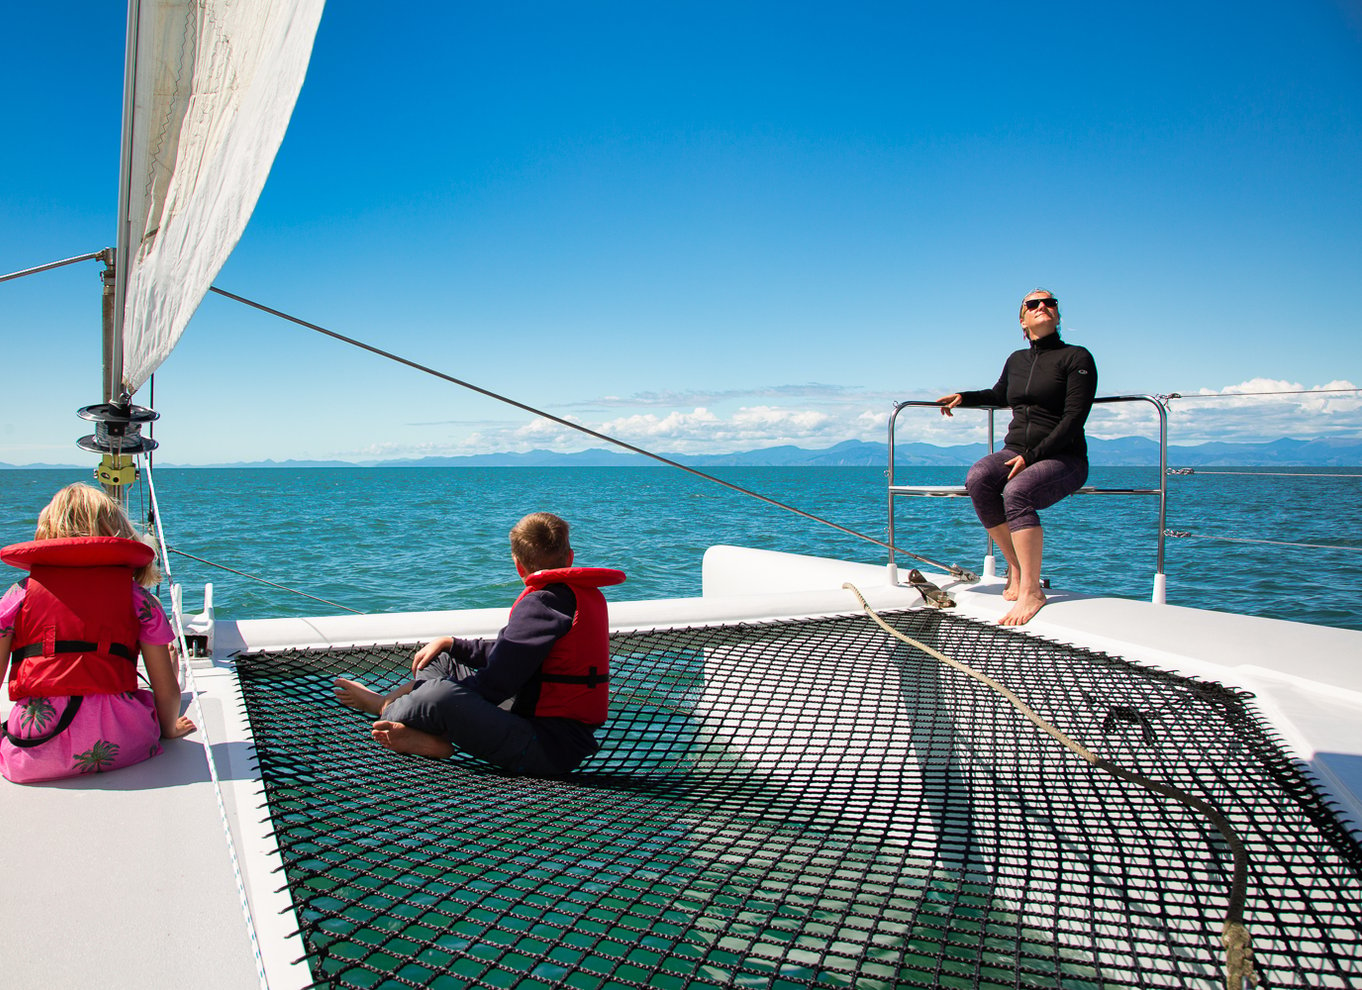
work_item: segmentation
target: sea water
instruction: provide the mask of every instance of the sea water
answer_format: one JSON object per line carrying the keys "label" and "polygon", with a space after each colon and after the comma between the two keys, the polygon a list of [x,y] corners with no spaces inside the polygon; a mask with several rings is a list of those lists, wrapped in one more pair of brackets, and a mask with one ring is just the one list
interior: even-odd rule
{"label": "sea water", "polygon": [[[518,517],[535,510],[553,511],[570,521],[578,564],[621,568],[630,578],[608,595],[614,601],[700,595],[703,550],[722,543],[880,563],[888,561],[883,547],[700,477],[668,467],[441,468],[156,468],[153,487],[175,582],[184,585],[186,610],[197,610],[205,583],[212,583],[218,615],[233,618],[375,612],[506,606],[522,587],[510,560],[507,533]],[[1362,629],[1362,479],[1356,469],[1242,469],[1235,474],[1171,476],[1166,528],[1191,535],[1167,540],[1164,565],[1169,603]],[[1158,497],[1079,495],[1045,511],[1045,576],[1056,589],[1149,599],[1157,563]],[[886,480],[883,469],[866,467],[712,468],[713,476],[879,541],[887,536]],[[980,570],[987,544],[967,499],[897,499],[894,544],[935,561]],[[86,470],[0,470],[0,545],[31,539],[38,511],[61,485],[90,478]],[[1100,487],[1154,487],[1156,468],[1094,468],[1088,484]],[[960,484],[963,468],[899,469],[899,484]],[[138,484],[130,501],[135,519],[144,523],[152,507],[146,484]],[[20,571],[0,570],[0,585]]]}

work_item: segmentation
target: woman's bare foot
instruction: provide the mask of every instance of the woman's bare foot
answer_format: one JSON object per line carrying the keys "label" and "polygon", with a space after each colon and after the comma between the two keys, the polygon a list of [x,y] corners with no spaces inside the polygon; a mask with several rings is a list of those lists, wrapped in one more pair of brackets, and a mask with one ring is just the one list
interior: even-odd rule
{"label": "woman's bare foot", "polygon": [[342,704],[360,711],[376,716],[381,714],[386,698],[359,682],[337,677],[334,682],[333,689],[336,699]]}
{"label": "woman's bare foot", "polygon": [[373,724],[371,732],[372,738],[381,745],[395,752],[437,758],[447,758],[454,753],[454,746],[443,738],[407,726],[400,722],[381,720]]}
{"label": "woman's bare foot", "polygon": [[1046,603],[1046,599],[1043,593],[1037,591],[1020,596],[1017,600],[1016,604],[1008,613],[998,620],[998,624],[1008,626],[1022,625],[1028,622]]}
{"label": "woman's bare foot", "polygon": [[1016,601],[1019,596],[1019,590],[1020,582],[1014,571],[1009,569],[1007,576],[1005,588],[1002,597],[1008,601]]}

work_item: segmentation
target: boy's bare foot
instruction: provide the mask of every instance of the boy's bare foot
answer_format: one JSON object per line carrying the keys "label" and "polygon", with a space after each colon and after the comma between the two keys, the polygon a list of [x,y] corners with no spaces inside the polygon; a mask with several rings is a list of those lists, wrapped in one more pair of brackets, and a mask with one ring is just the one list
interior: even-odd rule
{"label": "boy's bare foot", "polygon": [[380,720],[373,723],[371,734],[373,739],[381,745],[395,752],[437,758],[447,758],[454,753],[454,746],[443,738],[407,726],[400,722]]}
{"label": "boy's bare foot", "polygon": [[1017,598],[1016,604],[1008,613],[998,620],[998,624],[1008,626],[1022,625],[1028,622],[1046,603],[1046,599],[1042,592],[1033,592]]}
{"label": "boy's bare foot", "polygon": [[358,682],[338,677],[334,680],[333,690],[337,701],[344,705],[375,716],[380,715],[385,701],[385,696],[381,695]]}

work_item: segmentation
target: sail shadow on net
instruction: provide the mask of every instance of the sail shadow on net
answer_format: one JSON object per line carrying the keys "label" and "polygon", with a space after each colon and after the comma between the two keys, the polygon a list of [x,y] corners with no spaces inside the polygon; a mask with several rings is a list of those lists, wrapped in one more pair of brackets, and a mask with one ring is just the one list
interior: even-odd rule
{"label": "sail shadow on net", "polygon": [[[391,754],[369,741],[366,718],[334,704],[329,680],[339,673],[391,688],[407,673],[410,650],[397,648],[267,653],[237,658],[271,815],[314,978],[321,985],[368,987],[394,982],[433,986],[1108,987],[1222,987],[1220,934],[1230,861],[1219,834],[1181,806],[1092,771],[988,690],[854,617],[619,634],[612,638],[612,711],[600,753],[567,779],[509,778],[469,757],[436,762]],[[1269,986],[1350,986],[1362,972],[1356,917],[1362,914],[1362,851],[1243,693],[930,610],[889,613],[893,626],[1006,684],[1061,729],[1114,762],[1185,789],[1220,808],[1247,844],[1251,863],[1247,916],[1260,972]]]}

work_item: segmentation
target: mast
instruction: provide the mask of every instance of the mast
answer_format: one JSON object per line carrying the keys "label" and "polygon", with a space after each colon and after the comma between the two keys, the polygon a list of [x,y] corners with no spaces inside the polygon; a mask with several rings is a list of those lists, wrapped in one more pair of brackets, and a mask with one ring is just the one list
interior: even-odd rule
{"label": "mast", "polygon": [[129,455],[153,449],[155,444],[138,436],[140,425],[156,415],[131,405],[132,397],[169,355],[221,267],[243,233],[282,139],[302,85],[324,0],[273,0],[269,3],[243,3],[238,0],[128,0],[116,239],[107,268],[103,316],[102,403],[81,413],[98,424],[95,435],[81,442],[82,448],[106,453],[99,480],[106,485],[125,486],[137,478]]}
{"label": "mast", "polygon": [[131,405],[123,384],[123,346],[127,280],[134,243],[131,226],[131,195],[134,122],[140,13],[140,0],[129,0],[126,31],[116,246],[97,255],[103,263],[101,302],[101,385],[102,403],[79,410],[80,417],[96,422],[95,433],[77,441],[78,448],[103,455],[94,475],[108,494],[126,508],[127,489],[139,475],[132,455],[156,448],[155,441],[140,437],[140,423],[153,421],[158,414],[148,409]]}
{"label": "mast", "polygon": [[[112,259],[106,259],[106,286],[103,319],[103,376],[102,399],[106,404],[123,399],[123,340],[128,278],[134,245],[131,227],[131,193],[134,151],[134,132],[140,16],[140,0],[129,0],[126,31],[118,197],[115,247]],[[109,268],[112,268],[112,286],[108,286]]]}

